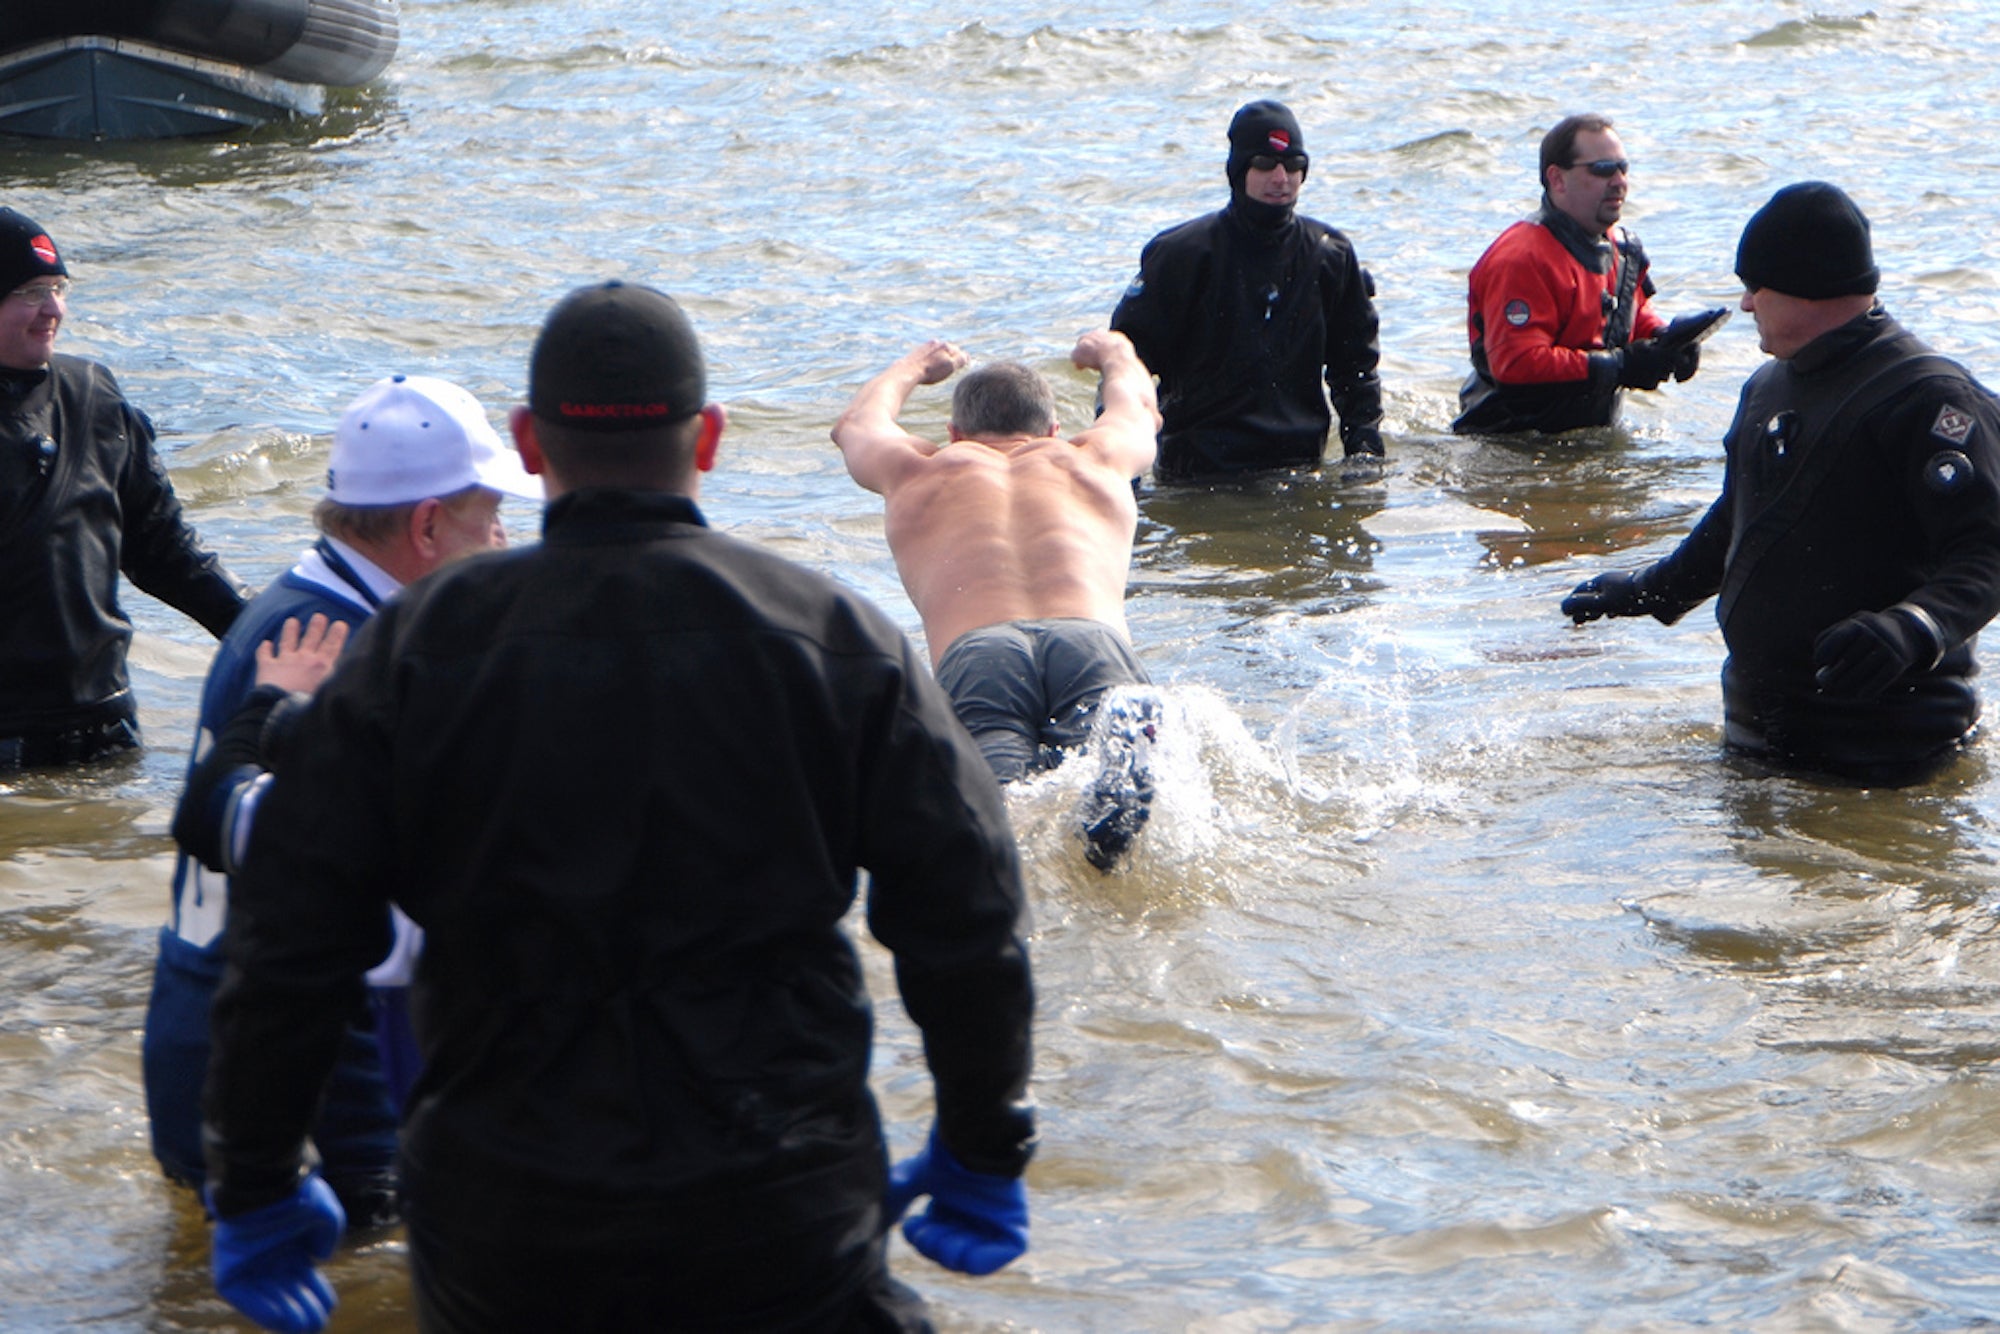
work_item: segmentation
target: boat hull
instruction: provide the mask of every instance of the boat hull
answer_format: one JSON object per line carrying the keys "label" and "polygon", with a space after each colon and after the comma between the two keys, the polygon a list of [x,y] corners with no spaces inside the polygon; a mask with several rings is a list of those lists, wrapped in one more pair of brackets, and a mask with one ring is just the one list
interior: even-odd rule
{"label": "boat hull", "polygon": [[321,114],[324,89],[274,78],[235,65],[208,60],[127,39],[74,36],[0,55],[0,133],[71,140],[152,139],[244,132],[274,120]]}

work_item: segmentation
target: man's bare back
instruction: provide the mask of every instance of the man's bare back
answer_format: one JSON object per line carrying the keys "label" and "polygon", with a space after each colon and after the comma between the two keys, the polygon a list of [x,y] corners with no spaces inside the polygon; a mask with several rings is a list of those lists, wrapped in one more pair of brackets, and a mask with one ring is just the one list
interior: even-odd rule
{"label": "man's bare back", "polygon": [[1098,330],[1082,336],[1072,354],[1076,365],[1101,371],[1104,410],[1090,428],[1067,440],[1056,435],[1054,416],[1039,430],[966,434],[954,419],[951,441],[942,445],[905,433],[895,419],[916,386],[941,382],[968,363],[964,352],[937,340],[912,350],[861,390],[832,432],[857,483],[884,496],[887,537],[903,583],[922,620],[933,663],[966,631],[1010,621],[1068,618],[1098,620],[1125,635],[1124,596],[1138,511],[1130,482],[1151,466],[1159,420],[1150,377],[1123,335]]}

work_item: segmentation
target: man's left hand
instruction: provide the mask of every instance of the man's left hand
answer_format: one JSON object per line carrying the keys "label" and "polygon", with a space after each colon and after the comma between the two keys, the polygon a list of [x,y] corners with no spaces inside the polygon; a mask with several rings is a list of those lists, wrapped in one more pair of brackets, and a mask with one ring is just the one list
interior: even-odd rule
{"label": "man's left hand", "polygon": [[330,1185],[313,1174],[291,1196],[263,1208],[229,1218],[217,1217],[212,1240],[212,1264],[216,1291],[260,1327],[286,1334],[315,1334],[324,1329],[337,1300],[333,1290],[314,1264],[331,1256],[345,1226],[345,1214]]}
{"label": "man's left hand", "polygon": [[1676,383],[1684,383],[1691,379],[1698,371],[1701,352],[1701,342],[1691,342],[1682,349],[1673,362],[1672,374]]}
{"label": "man's left hand", "polygon": [[1645,339],[1632,342],[1615,353],[1617,360],[1617,383],[1626,389],[1655,390],[1675,371],[1678,361],[1676,351],[1656,339]]}
{"label": "man's left hand", "polygon": [[924,1151],[892,1168],[884,1204],[885,1216],[893,1223],[917,1197],[929,1195],[931,1206],[903,1222],[904,1236],[917,1251],[946,1268],[976,1276],[992,1273],[1022,1255],[1028,1247],[1028,1221],[1025,1192],[1021,1179],[976,1172],[959,1163],[934,1128]]}

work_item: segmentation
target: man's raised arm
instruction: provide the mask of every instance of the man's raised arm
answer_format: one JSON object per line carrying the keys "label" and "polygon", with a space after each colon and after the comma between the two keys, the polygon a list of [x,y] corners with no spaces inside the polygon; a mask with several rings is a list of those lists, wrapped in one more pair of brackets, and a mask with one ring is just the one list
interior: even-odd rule
{"label": "man's raised arm", "polygon": [[907,433],[896,421],[911,392],[920,385],[939,383],[969,363],[969,357],[955,345],[942,340],[932,340],[911,350],[859,390],[832,429],[832,438],[839,447],[851,477],[867,490],[883,495],[896,485],[908,464],[936,453],[938,445]]}
{"label": "man's raised arm", "polygon": [[1100,399],[1103,407],[1092,426],[1074,437],[1074,443],[1100,451],[1108,462],[1136,478],[1154,463],[1161,420],[1152,376],[1125,334],[1107,330],[1097,330],[1081,335],[1072,353],[1072,362],[1081,369],[1096,369],[1101,375]]}

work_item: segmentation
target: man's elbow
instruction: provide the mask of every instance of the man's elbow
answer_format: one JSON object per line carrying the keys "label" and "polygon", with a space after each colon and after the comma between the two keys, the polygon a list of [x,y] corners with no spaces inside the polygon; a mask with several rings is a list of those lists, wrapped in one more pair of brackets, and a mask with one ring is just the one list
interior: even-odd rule
{"label": "man's elbow", "polygon": [[845,457],[849,457],[851,450],[862,442],[863,435],[861,424],[851,409],[837,418],[829,433],[831,440]]}
{"label": "man's elbow", "polygon": [[854,454],[850,450],[850,446],[855,442],[855,438],[847,426],[845,418],[836,423],[830,433],[830,438],[841,454],[844,466],[851,478],[857,482],[862,480],[857,471]]}

